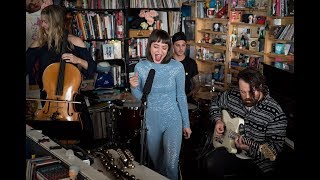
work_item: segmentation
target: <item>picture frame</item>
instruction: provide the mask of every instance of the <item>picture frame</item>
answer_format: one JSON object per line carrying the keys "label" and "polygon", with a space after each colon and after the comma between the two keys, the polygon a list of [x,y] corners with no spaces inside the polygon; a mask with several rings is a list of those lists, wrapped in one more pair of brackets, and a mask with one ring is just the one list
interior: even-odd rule
{"label": "picture frame", "polygon": [[103,59],[106,60],[110,59],[114,59],[114,48],[113,44],[103,44]]}
{"label": "picture frame", "polygon": [[191,40],[195,40],[195,20],[186,20],[184,21],[185,25],[185,34],[187,38],[187,41]]}

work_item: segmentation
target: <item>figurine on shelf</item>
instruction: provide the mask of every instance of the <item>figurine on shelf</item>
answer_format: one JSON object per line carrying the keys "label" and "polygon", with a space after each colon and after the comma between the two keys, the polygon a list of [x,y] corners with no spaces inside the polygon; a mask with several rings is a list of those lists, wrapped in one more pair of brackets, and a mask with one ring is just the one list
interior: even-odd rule
{"label": "figurine on shelf", "polygon": [[253,15],[253,24],[256,24],[257,22],[257,15]]}
{"label": "figurine on shelf", "polygon": [[200,48],[197,50],[196,59],[200,59],[202,57],[202,53]]}
{"label": "figurine on shelf", "polygon": [[219,70],[220,70],[219,67],[216,66],[214,70],[213,78],[217,81],[221,80],[220,79],[220,77]]}
{"label": "figurine on shelf", "polygon": [[252,24],[253,22],[253,15],[249,15],[248,20],[249,20],[249,24]]}
{"label": "figurine on shelf", "polygon": [[231,39],[231,47],[236,47],[237,39],[237,32],[235,26],[232,32]]}
{"label": "figurine on shelf", "polygon": [[237,0],[232,0],[232,8],[235,8],[237,5]]}
{"label": "figurine on shelf", "polygon": [[205,35],[203,39],[203,40],[205,43],[209,43],[210,39],[210,34],[209,33],[205,33]]}
{"label": "figurine on shelf", "polygon": [[214,31],[219,31],[219,26],[220,28],[219,23],[214,23],[213,28],[214,26]]}

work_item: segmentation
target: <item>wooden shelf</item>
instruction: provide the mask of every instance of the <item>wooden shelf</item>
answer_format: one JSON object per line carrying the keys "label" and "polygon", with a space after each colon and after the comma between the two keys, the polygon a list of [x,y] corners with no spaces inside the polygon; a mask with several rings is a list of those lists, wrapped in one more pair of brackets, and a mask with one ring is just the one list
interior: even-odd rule
{"label": "wooden shelf", "polygon": [[232,50],[232,52],[236,52],[240,53],[245,54],[255,55],[264,56],[264,53],[263,52],[259,52],[245,49],[243,49],[245,48],[241,49],[237,47],[233,47]]}
{"label": "wooden shelf", "polygon": [[228,19],[226,18],[198,18],[196,19],[207,21],[224,22],[228,22]]}
{"label": "wooden shelf", "polygon": [[294,55],[287,55],[279,54],[271,53],[267,53],[266,55],[273,58],[279,58],[287,60],[294,61]]}
{"label": "wooden shelf", "polygon": [[240,11],[250,11],[250,12],[254,11],[267,12],[267,8],[262,8],[264,9],[260,8],[248,8],[236,7],[232,9],[235,9],[233,10]]}
{"label": "wooden shelf", "polygon": [[214,49],[212,50],[217,49],[222,50],[226,50],[226,47],[221,45],[222,46],[218,45],[215,45],[207,43],[196,43],[196,46],[199,46],[204,47],[210,49]]}
{"label": "wooden shelf", "polygon": [[256,27],[265,26],[265,24],[252,24],[241,22],[232,22],[231,25],[238,26],[252,26]]}
{"label": "wooden shelf", "polygon": [[292,43],[295,41],[289,40],[284,40],[276,39],[272,37],[273,38],[270,38],[267,40],[279,43]]}
{"label": "wooden shelf", "polygon": [[224,65],[224,62],[220,62],[209,60],[196,59],[196,60],[201,62],[214,64],[219,65]]}
{"label": "wooden shelf", "polygon": [[198,30],[198,32],[202,33],[206,33],[220,35],[227,35],[227,33],[218,31],[214,31],[209,29],[201,29],[203,30]]}
{"label": "wooden shelf", "polygon": [[270,16],[267,18],[274,19],[294,19],[294,16]]}
{"label": "wooden shelf", "polygon": [[194,42],[194,41],[187,41],[187,45],[197,46],[195,45],[198,44]]}
{"label": "wooden shelf", "polygon": [[237,73],[242,70],[246,68],[247,67],[237,66],[231,66],[230,71],[230,72]]}

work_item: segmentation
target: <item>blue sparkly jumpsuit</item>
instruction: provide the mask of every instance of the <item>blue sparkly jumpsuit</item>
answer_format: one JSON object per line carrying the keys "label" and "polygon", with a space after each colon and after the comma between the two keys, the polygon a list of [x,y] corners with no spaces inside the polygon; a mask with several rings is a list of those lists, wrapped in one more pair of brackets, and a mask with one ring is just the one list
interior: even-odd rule
{"label": "blue sparkly jumpsuit", "polygon": [[134,71],[138,73],[139,83],[136,88],[131,88],[131,92],[136,98],[140,100],[142,96],[142,91],[150,69],[155,69],[155,75],[152,86],[151,91],[147,97],[146,122],[147,133],[146,134],[147,149],[156,171],[172,180],[178,180],[178,164],[180,151],[182,140],[182,129],[190,127],[186,95],[185,92],[185,74],[183,65],[179,62],[173,59],[168,64],[158,64],[145,60],[136,64]]}

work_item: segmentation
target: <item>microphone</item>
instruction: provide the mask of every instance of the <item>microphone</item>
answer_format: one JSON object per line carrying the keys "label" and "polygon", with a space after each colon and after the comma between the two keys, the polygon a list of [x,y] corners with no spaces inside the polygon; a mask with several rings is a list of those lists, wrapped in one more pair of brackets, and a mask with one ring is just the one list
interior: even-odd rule
{"label": "microphone", "polygon": [[148,72],[148,76],[145,83],[143,90],[143,95],[141,99],[142,103],[146,102],[147,96],[150,93],[153,82],[154,77],[155,75],[155,71],[154,69],[150,69],[149,74]]}

